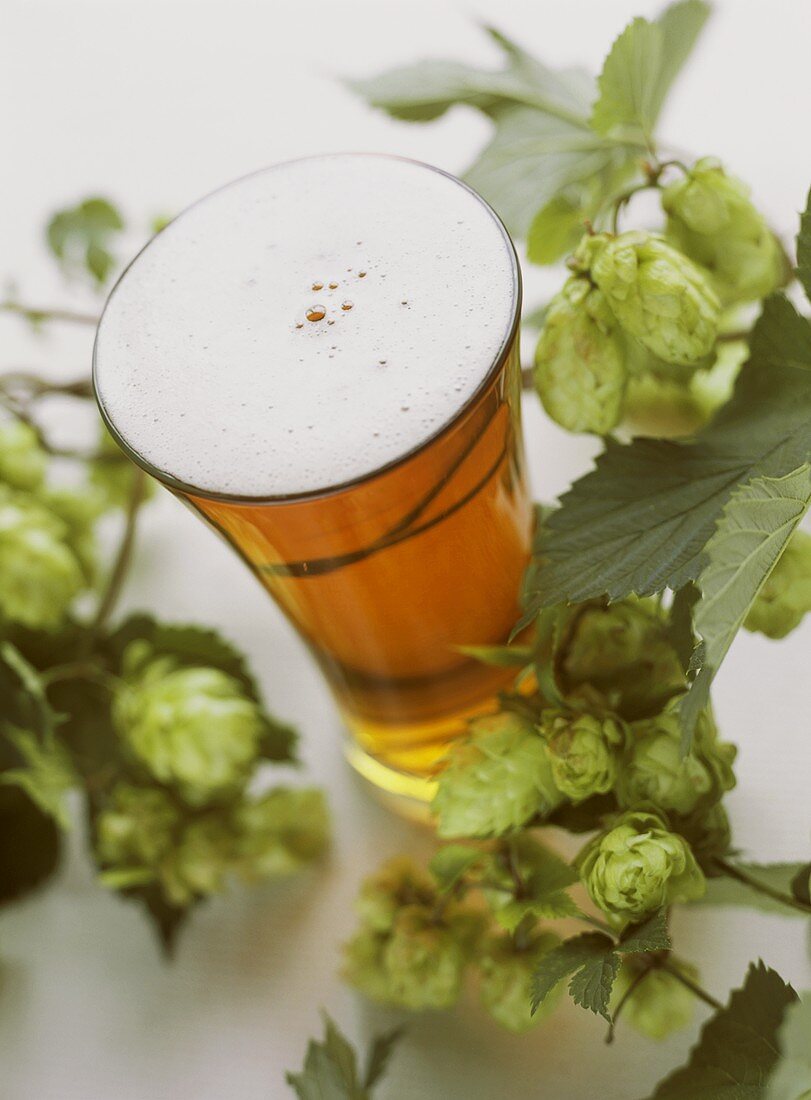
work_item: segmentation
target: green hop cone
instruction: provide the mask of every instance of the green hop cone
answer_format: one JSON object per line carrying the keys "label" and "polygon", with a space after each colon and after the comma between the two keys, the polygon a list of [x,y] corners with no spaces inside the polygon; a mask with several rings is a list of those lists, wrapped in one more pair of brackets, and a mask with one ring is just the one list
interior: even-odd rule
{"label": "green hop cone", "polygon": [[577,609],[563,633],[558,654],[559,675],[563,689],[568,695],[587,685],[597,691],[605,701],[607,708],[630,720],[658,713],[669,699],[686,688],[685,676],[677,654],[668,639],[665,619],[652,601],[629,598],[609,605],[587,604]]}
{"label": "green hop cone", "polygon": [[582,277],[571,277],[550,304],[536,349],[534,381],[539,396],[549,416],[567,430],[605,435],[615,427],[621,417],[627,377],[622,340],[616,331],[616,320],[606,304],[603,294]]}
{"label": "green hop cone", "polygon": [[177,668],[172,657],[151,659],[148,644],[137,641],[129,645],[122,660],[126,681],[114,694],[112,712],[115,729],[136,758],[161,782],[174,787],[189,805],[200,806],[239,790],[253,769],[264,726],[262,711],[237,680],[216,668],[204,667]]}
{"label": "green hop cone", "polygon": [[710,714],[705,711],[699,717],[691,751],[684,756],[681,747],[681,730],[677,708],[672,707],[656,717],[635,723],[632,727],[632,737],[619,772],[617,794],[620,805],[627,808],[644,803],[651,803],[658,809],[688,816],[701,804],[705,806],[716,801],[736,784],[732,766],[736,753],[736,746],[718,741],[716,728]]}
{"label": "green hop cone", "polygon": [[594,903],[617,924],[640,920],[663,907],[679,901],[693,900],[703,895],[706,887],[704,876],[687,842],[681,836],[670,831],[658,814],[641,811],[623,813],[611,827],[590,841],[579,854],[576,862],[582,881]]}
{"label": "green hop cone", "polygon": [[449,1008],[456,1002],[460,993],[467,957],[464,945],[456,935],[452,924],[435,921],[421,906],[406,906],[397,914],[382,956],[389,981],[389,997],[394,1003],[413,1010]]}
{"label": "green hop cone", "polygon": [[514,936],[507,934],[495,934],[486,939],[476,960],[481,974],[480,993],[482,1004],[496,1021],[508,1030],[518,1033],[526,1031],[550,1015],[556,1004],[563,987],[559,986],[542,1004],[533,1016],[530,1011],[533,975],[542,957],[562,942],[554,933],[541,933],[519,950],[516,946]]}
{"label": "green hop cone", "polygon": [[718,162],[711,158],[704,158],[696,163],[684,177],[669,185],[662,193],[662,205],[667,215],[666,237],[680,250],[711,273],[715,288],[724,303],[743,302],[763,298],[778,288],[786,277],[786,263],[781,247],[762,216],[751,203],[748,188],[739,180],[726,174]]}
{"label": "green hop cone", "polygon": [[556,787],[575,804],[593,795],[605,793],[612,789],[616,781],[619,752],[627,737],[627,728],[622,720],[609,716],[600,717],[557,710],[547,710],[542,713],[541,728]]}
{"label": "green hop cone", "polygon": [[543,739],[527,720],[509,711],[471,721],[469,740],[454,748],[446,768],[441,772],[432,808],[438,819],[438,832],[441,837],[482,837],[499,836],[519,828],[536,815],[546,815],[564,800],[555,786]]}
{"label": "green hop cone", "polygon": [[[689,1026],[694,1016],[695,996],[673,975],[662,969],[650,967],[646,959],[636,959],[632,956],[626,958],[617,976],[612,993],[611,1010],[613,1014],[633,982],[637,983],[622,1008],[621,1019],[649,1038],[660,1040],[677,1031]],[[688,978],[698,982],[699,974],[696,968],[680,960],[672,959],[672,963]],[[643,978],[639,979],[640,969],[647,970]]]}
{"label": "green hop cone", "polygon": [[421,904],[429,908],[436,903],[438,896],[434,881],[428,872],[407,856],[392,858],[374,874],[365,879],[355,903],[355,909],[363,924],[377,932],[389,932],[399,910],[406,905]]}
{"label": "green hop cone", "polygon": [[157,882],[168,904],[184,908],[197,898],[220,892],[233,855],[233,836],[227,822],[212,815],[187,820],[168,792],[155,788],[145,788],[119,783],[96,818],[96,855],[102,867],[101,881],[110,887],[125,889]]}
{"label": "green hop cone", "polygon": [[698,266],[663,239],[642,231],[631,231],[616,237],[605,234],[584,237],[572,260],[576,270],[589,273],[591,279],[603,293],[608,304],[622,328],[665,362],[690,366],[710,353],[717,337],[720,315],[720,302],[707,276]]}
{"label": "green hop cone", "polygon": [[28,425],[15,419],[0,423],[0,481],[12,488],[31,491],[38,489],[44,481],[47,463],[47,455],[40,446],[35,431]]}
{"label": "green hop cone", "polygon": [[87,584],[81,561],[71,544],[69,527],[60,517],[29,494],[0,485],[0,616],[35,629],[55,629],[63,622],[73,600]]}
{"label": "green hop cone", "polygon": [[234,851],[235,869],[245,881],[253,882],[291,873],[312,862],[324,853],[327,845],[329,830],[329,818],[323,794],[319,789],[299,789],[277,788],[257,798],[247,798],[238,802],[234,808],[232,822],[235,833]]}
{"label": "green hop cone", "polygon": [[773,640],[783,638],[798,626],[805,614],[811,610],[811,534],[798,530],[792,536],[772,572],[761,589],[747,615],[744,625],[750,631],[762,633]]}

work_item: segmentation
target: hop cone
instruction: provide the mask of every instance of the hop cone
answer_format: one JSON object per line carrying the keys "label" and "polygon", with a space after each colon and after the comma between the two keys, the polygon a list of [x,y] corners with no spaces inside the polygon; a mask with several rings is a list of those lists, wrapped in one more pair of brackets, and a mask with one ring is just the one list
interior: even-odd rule
{"label": "hop cone", "polygon": [[452,1007],[460,993],[467,958],[464,946],[455,935],[452,925],[434,922],[420,906],[407,906],[398,912],[383,953],[383,964],[388,975],[389,1000],[411,1010]]}
{"label": "hop cone", "polygon": [[263,729],[263,718],[258,705],[246,695],[242,685],[232,677],[215,668],[176,668],[171,658],[149,659],[142,643],[134,641],[125,653],[124,668],[130,679],[114,695],[112,712],[116,730],[132,752],[160,782],[175,787],[189,805],[202,805],[239,788],[252,769]]}
{"label": "hop cone", "polygon": [[502,712],[490,717],[478,719],[471,723],[469,740],[455,749],[446,768],[439,776],[437,793],[431,806],[438,819],[438,832],[441,837],[477,837],[498,836],[520,827],[537,814],[547,814],[563,800],[555,786],[543,740],[531,724],[516,714]]}
{"label": "hop cone", "polygon": [[492,935],[484,943],[477,960],[481,975],[480,994],[482,1003],[495,1020],[508,1030],[519,1033],[527,1030],[548,1016],[554,1008],[562,986],[546,998],[533,1017],[530,1011],[533,974],[541,958],[560,943],[559,937],[552,933],[541,933],[526,946],[518,950],[513,936],[505,934]]}
{"label": "hop cone", "polygon": [[235,833],[234,850],[235,869],[245,881],[254,882],[291,873],[310,863],[324,852],[328,842],[329,820],[323,793],[317,789],[294,789],[279,787],[253,799],[243,799],[237,802],[233,810],[232,825]]}
{"label": "hop cone", "polygon": [[668,639],[664,620],[652,602],[630,598],[605,606],[598,604],[586,605],[578,610],[564,635],[559,660],[561,681],[568,694],[585,686],[595,689],[605,700],[607,706],[629,720],[658,713],[667,700],[685,688],[685,678],[678,656]]}
{"label": "hop cone", "polygon": [[806,613],[811,610],[811,535],[801,531],[793,534],[784,551],[751,607],[743,625],[749,630],[760,632],[773,639],[783,638],[799,624]]}
{"label": "hop cone", "polygon": [[187,820],[166,791],[155,788],[142,788],[120,782],[113,790],[108,802],[96,818],[96,855],[103,868],[102,881],[115,889],[157,883],[168,903],[183,908],[196,898],[220,892],[233,854],[233,838],[227,823],[212,816]]}
{"label": "hop cone", "polygon": [[40,446],[35,432],[31,427],[17,420],[10,420],[0,424],[0,481],[13,488],[30,491],[38,489],[44,481],[47,460],[47,456]]}
{"label": "hop cone", "polygon": [[692,365],[710,353],[717,337],[721,304],[707,277],[698,266],[663,239],[641,231],[631,231],[614,238],[604,234],[584,238],[575,254],[574,263],[582,271],[588,271],[623,329],[664,361],[679,365]]}
{"label": "hop cone", "polygon": [[376,873],[365,880],[355,902],[355,909],[363,924],[377,932],[389,932],[392,926],[397,912],[405,905],[421,904],[430,908],[437,900],[436,885],[429,874],[408,857],[394,857],[382,866]]}
{"label": "hop cone", "polygon": [[689,815],[701,804],[705,806],[717,800],[736,784],[732,766],[736,753],[735,746],[718,741],[716,728],[710,715],[705,711],[699,718],[691,751],[685,756],[681,748],[681,732],[677,710],[671,708],[657,717],[635,723],[632,727],[632,739],[620,770],[617,785],[617,796],[621,805],[629,808],[644,802],[652,803],[656,808],[680,815]]}
{"label": "hop cone", "polygon": [[[622,1020],[646,1036],[653,1039],[663,1039],[674,1032],[690,1025],[694,1016],[695,996],[673,975],[662,969],[651,968],[643,978],[638,981],[622,1009]],[[611,1006],[613,1012],[633,982],[638,978],[640,967],[647,966],[647,960],[638,961],[631,957],[622,964],[613,989]],[[682,961],[672,960],[679,970],[695,982],[700,977],[696,968]]]}
{"label": "hop cone", "polygon": [[609,716],[602,717],[551,710],[543,712],[541,727],[556,787],[575,804],[593,795],[607,792],[613,788],[617,775],[618,751],[626,739],[626,729],[622,721]]}
{"label": "hop cone", "polygon": [[749,200],[749,189],[739,180],[726,174],[721,166],[710,157],[698,161],[686,175],[666,188],[662,195],[662,205],[668,216],[666,231],[667,238],[679,249],[710,272],[716,289],[724,303],[745,302],[765,297],[782,285],[786,272],[786,262],[779,244],[763,218]]}
{"label": "hop cone", "polygon": [[547,412],[557,423],[570,431],[605,435],[615,427],[621,416],[627,376],[621,339],[616,332],[616,322],[601,292],[593,288],[587,279],[573,276],[550,304],[536,350],[534,379],[536,389]]}
{"label": "hop cone", "polygon": [[69,525],[55,513],[28,494],[0,484],[0,616],[32,628],[52,629],[58,627],[64,618],[72,601],[85,585],[86,581],[82,564],[71,542]]}
{"label": "hop cone", "polygon": [[578,856],[577,863],[581,878],[594,903],[616,922],[637,921],[673,902],[694,900],[704,893],[706,886],[704,877],[687,842],[680,836],[668,830],[663,820],[657,814],[632,810],[621,815],[612,827],[589,842]]}

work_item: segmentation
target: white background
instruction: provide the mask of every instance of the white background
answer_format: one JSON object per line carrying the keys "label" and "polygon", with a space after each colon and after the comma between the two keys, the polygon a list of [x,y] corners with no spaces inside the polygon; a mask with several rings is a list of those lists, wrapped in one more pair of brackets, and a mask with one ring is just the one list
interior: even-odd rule
{"label": "white background", "polygon": [[[295,881],[214,901],[195,916],[171,967],[162,962],[140,913],[94,887],[77,834],[57,885],[0,915],[0,1097],[5,1100],[262,1100],[288,1096],[282,1071],[298,1066],[322,1005],[360,1042],[398,1016],[369,1008],[337,979],[338,946],[352,928],[350,903],[360,879],[389,853],[430,851],[430,837],[380,810],[343,765],[332,704],[302,648],[239,561],[166,493],[144,515],[137,566],[126,593],[126,606],[159,608],[165,617],[216,624],[248,651],[274,710],[301,726],[307,779],[328,787],[336,836],[328,865]],[[487,122],[462,108],[428,127],[394,123],[353,98],[336,80],[434,54],[493,64],[496,54],[475,26],[476,18],[492,22],[554,64],[584,63],[596,69],[612,38],[632,15],[656,13],[650,0],[481,0],[477,3],[273,3],[100,0],[0,0],[0,147],[2,158],[0,281],[15,278],[24,297],[41,302],[69,301],[41,247],[41,228],[50,210],[92,192],[108,194],[142,225],[156,212],[174,212],[213,187],[262,165],[303,154],[350,148],[403,153],[460,172],[488,135]],[[801,0],[721,3],[666,113],[664,132],[676,145],[720,156],[753,186],[757,199],[786,237],[793,235],[811,173],[808,6]],[[695,1033],[683,1033],[658,1046],[622,1030],[613,1048],[602,1047],[603,1023],[566,1004],[542,1029],[521,1038],[503,1034],[470,998],[454,1013],[414,1018],[381,1097],[506,1098],[634,1100],[683,1057]],[[811,624],[781,644],[742,635],[717,683],[717,710],[725,734],[741,745],[738,788],[728,800],[739,844],[756,858],[808,858],[811,752],[808,737],[807,655]],[[760,954],[800,988],[811,984],[801,921],[728,910],[680,912],[674,922],[679,951],[700,964],[705,985],[721,997],[742,978],[748,960]],[[61,327],[34,341],[14,318],[0,318],[0,367],[35,367],[74,376],[89,369],[90,334]],[[594,445],[554,429],[527,399],[528,446],[536,494],[549,500],[586,466]],[[528,293],[550,281],[532,274]]]}

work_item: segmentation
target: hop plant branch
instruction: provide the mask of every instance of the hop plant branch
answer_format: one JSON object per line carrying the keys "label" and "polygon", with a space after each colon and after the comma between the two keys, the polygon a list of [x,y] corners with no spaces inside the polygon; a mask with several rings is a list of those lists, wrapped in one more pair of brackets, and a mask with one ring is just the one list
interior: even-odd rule
{"label": "hop plant branch", "polygon": [[98,315],[78,310],[62,307],[38,306],[12,301],[0,302],[0,312],[4,312],[19,315],[34,324],[46,322],[60,322],[95,327],[100,319]]}
{"label": "hop plant branch", "polygon": [[716,856],[713,863],[723,874],[743,884],[752,890],[767,897],[781,905],[807,915],[811,915],[811,905],[794,896],[779,890],[762,881],[739,866],[726,859]]}

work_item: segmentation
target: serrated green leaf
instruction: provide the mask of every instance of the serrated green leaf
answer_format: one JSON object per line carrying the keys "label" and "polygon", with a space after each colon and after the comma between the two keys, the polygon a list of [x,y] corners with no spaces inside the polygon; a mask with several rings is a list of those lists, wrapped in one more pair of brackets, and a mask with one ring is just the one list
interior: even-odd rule
{"label": "serrated green leaf", "polygon": [[768,1100],[801,1100],[811,1094],[811,998],[806,996],[798,1003],[788,1007],[778,1033],[778,1043],[781,1054],[769,1083],[767,1094]]}
{"label": "serrated green leaf", "polygon": [[711,683],[751,606],[811,503],[811,466],[807,463],[781,478],[756,478],[735,490],[725,506],[715,532],[705,547],[707,563],[695,582],[702,594],[693,611],[694,628],[703,641],[701,667],[679,707],[687,748],[699,715],[708,702]]}
{"label": "serrated green leaf", "polygon": [[504,52],[506,65],[502,70],[482,70],[450,60],[432,59],[392,70],[374,77],[347,81],[348,86],[375,107],[382,109],[395,118],[411,121],[430,121],[439,117],[453,105],[462,104],[476,108],[492,116],[513,104],[524,104],[543,112],[585,115],[593,90],[593,82],[579,70],[555,72],[494,29],[484,28]]}
{"label": "serrated green leaf", "polygon": [[630,926],[624,931],[616,948],[619,952],[625,954],[654,952],[670,950],[672,945],[667,926],[667,909],[662,909],[643,922]]}
{"label": "serrated green leaf", "polygon": [[739,375],[733,398],[712,424],[692,442],[638,439],[625,446],[610,440],[594,471],[582,478],[561,498],[561,507],[547,519],[541,537],[540,554],[527,595],[527,615],[566,601],[581,601],[606,595],[615,600],[631,594],[648,595],[668,587],[677,589],[697,577],[705,563],[705,549],[725,505],[736,488],[756,477],[783,477],[811,458],[811,326],[783,296],[769,298],[753,332],[750,359]]}
{"label": "serrated green leaf", "polygon": [[110,241],[123,229],[124,223],[120,213],[108,200],[101,198],[89,198],[72,207],[61,210],[54,214],[47,225],[46,236],[51,251],[69,273],[84,268],[99,286],[105,282],[115,263],[114,259],[108,247]]}
{"label": "serrated green leaf", "polygon": [[800,231],[797,241],[797,274],[808,298],[811,299],[811,191],[809,191],[806,207],[801,217],[801,224]]}
{"label": "serrated green leaf", "polygon": [[573,975],[568,990],[577,1004],[609,1019],[608,1004],[620,961],[610,937],[598,932],[586,932],[565,941],[543,957],[533,976],[532,995],[532,1009],[533,1013],[555,987],[568,975]]}
{"label": "serrated green leaf", "polygon": [[324,1041],[309,1040],[302,1073],[286,1073],[286,1080],[300,1100],[368,1100],[371,1088],[377,1083],[386,1066],[393,1046],[400,1034],[399,1030],[380,1037],[371,1050],[364,1083],[359,1082],[357,1072],[357,1062],[354,1050],[329,1016],[324,1013],[325,1025]]}
{"label": "serrated green leaf", "polygon": [[485,858],[482,852],[477,849],[459,844],[447,844],[434,854],[429,864],[429,869],[443,891],[452,889],[463,877],[467,871]]}
{"label": "serrated green leaf", "polygon": [[[579,876],[573,867],[554,852],[538,842],[526,840],[519,846],[517,856],[522,886],[519,896],[514,897],[509,893],[485,891],[498,924],[513,933],[527,916],[549,920],[577,916],[581,910],[567,892],[567,888],[577,882]],[[511,875],[503,869],[494,872],[492,876],[509,888],[513,885]]]}
{"label": "serrated green leaf", "polygon": [[562,118],[525,107],[509,107],[497,116],[495,134],[478,159],[464,175],[465,180],[493,206],[512,233],[524,238],[538,209],[562,193],[581,194],[585,197],[611,190],[635,171],[640,151],[638,147],[608,142],[591,131],[585,122]]}
{"label": "serrated green leaf", "polygon": [[[529,228],[527,236],[527,256],[530,262],[542,265],[553,264],[573,251],[584,231],[584,219],[586,214],[580,203],[565,195],[558,195],[548,201],[535,215]],[[526,317],[524,323],[529,323]]]}
{"label": "serrated green leaf", "polygon": [[807,905],[811,905],[811,863],[805,863],[800,868],[792,878],[790,883],[791,891],[794,898]]}
{"label": "serrated green leaf", "polygon": [[[803,917],[802,913],[783,904],[733,878],[723,876],[708,878],[706,894],[694,903],[700,905],[743,906],[786,916]],[[767,887],[787,895],[792,894],[791,881],[804,869],[808,868],[808,864],[792,863],[763,864],[735,862],[742,871]]]}
{"label": "serrated green leaf", "polygon": [[377,1084],[387,1069],[393,1050],[404,1034],[404,1027],[399,1027],[375,1037],[370,1048],[363,1079],[364,1088],[370,1090]]}
{"label": "serrated green leaf", "polygon": [[701,0],[683,0],[671,5],[655,23],[643,18],[635,18],[615,41],[607,57],[598,81],[599,96],[593,107],[591,125],[600,134],[619,133],[635,136],[650,144],[660,111],[670,87],[688,56],[709,14],[709,6]]}
{"label": "serrated green leaf", "polygon": [[765,1100],[769,1076],[778,1059],[777,1033],[789,1005],[797,1002],[797,994],[775,972],[760,962],[751,965],[743,987],[733,992],[728,1006],[717,1012],[704,1026],[697,1045],[693,1048],[688,1064],[663,1080],[649,1100]]}
{"label": "serrated green leaf", "polygon": [[24,766],[0,772],[0,783],[14,785],[23,789],[42,811],[50,815],[62,829],[68,830],[72,824],[65,797],[79,782],[66,750],[52,734],[44,738],[29,731],[6,725],[5,735],[21,756]]}
{"label": "serrated green leaf", "polygon": [[36,727],[44,737],[52,737],[63,717],[56,712],[49,702],[38,670],[25,659],[17,647],[3,640],[0,644],[0,660],[17,678],[30,703],[31,711]]}

